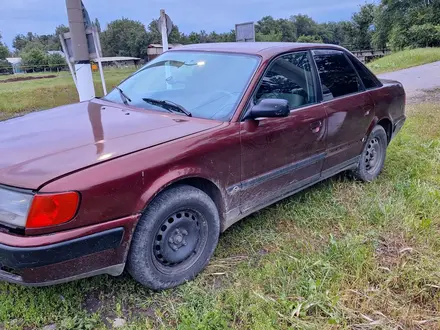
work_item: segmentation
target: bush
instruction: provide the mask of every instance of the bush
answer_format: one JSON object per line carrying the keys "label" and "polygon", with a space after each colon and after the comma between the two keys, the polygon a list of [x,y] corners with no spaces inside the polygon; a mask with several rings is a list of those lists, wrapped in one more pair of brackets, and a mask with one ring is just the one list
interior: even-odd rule
{"label": "bush", "polygon": [[409,46],[408,43],[409,38],[408,34],[408,30],[405,29],[399,26],[395,26],[391,31],[390,36],[390,45],[392,49],[392,50],[396,51],[403,50],[404,48]]}
{"label": "bush", "polygon": [[4,46],[0,40],[0,60],[4,60],[6,58],[11,54],[9,54],[9,50],[5,45]]}
{"label": "bush", "polygon": [[272,32],[268,34],[264,34],[260,32],[257,32],[256,35],[256,41],[259,42],[278,42],[282,40],[282,35],[283,34],[279,33]]}
{"label": "bush", "polygon": [[47,56],[47,62],[51,70],[61,70],[67,66],[67,64],[64,56],[61,55],[57,53],[52,54],[48,55]]}
{"label": "bush", "polygon": [[411,47],[417,48],[418,47],[434,47],[440,45],[440,25],[435,25],[428,23],[429,24],[417,25],[412,26],[409,30],[409,34],[411,43]]}
{"label": "bush", "polygon": [[2,59],[0,59],[0,74],[13,74],[13,68],[11,64],[7,61]]}

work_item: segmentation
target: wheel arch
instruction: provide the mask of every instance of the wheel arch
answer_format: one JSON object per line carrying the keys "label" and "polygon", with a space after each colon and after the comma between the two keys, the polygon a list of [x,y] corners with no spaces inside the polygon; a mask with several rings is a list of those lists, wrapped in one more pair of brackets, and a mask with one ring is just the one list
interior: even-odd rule
{"label": "wheel arch", "polygon": [[157,189],[153,192],[150,190],[145,193],[142,199],[141,203],[143,204],[141,208],[143,213],[147,209],[149,205],[159,193],[172,188],[178,185],[188,185],[196,188],[201,190],[207,194],[214,202],[216,206],[219,213],[220,223],[221,229],[223,229],[225,224],[226,205],[225,201],[224,196],[220,187],[214,181],[201,176],[186,176],[184,177],[176,177],[170,180],[163,184]]}
{"label": "wheel arch", "polygon": [[391,141],[392,136],[393,132],[393,125],[391,119],[387,117],[380,118],[375,117],[370,126],[366,135],[366,138],[370,135],[372,131],[375,126],[379,125],[383,127],[387,135],[387,143],[389,144]]}
{"label": "wheel arch", "polygon": [[393,126],[391,120],[388,118],[383,118],[377,122],[377,125],[379,125],[383,127],[387,135],[388,143],[389,144],[391,140],[393,131]]}

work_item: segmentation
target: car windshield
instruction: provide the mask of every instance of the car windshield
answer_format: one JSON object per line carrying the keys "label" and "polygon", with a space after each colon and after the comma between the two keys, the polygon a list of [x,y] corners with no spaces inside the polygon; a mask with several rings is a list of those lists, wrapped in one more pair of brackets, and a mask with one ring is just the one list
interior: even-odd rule
{"label": "car windshield", "polygon": [[[187,111],[194,117],[227,121],[231,118],[249,82],[259,63],[259,57],[251,55],[244,55],[220,53],[184,51],[175,51],[165,53],[147,64],[122,83],[104,98],[112,102],[123,103],[142,108],[163,111],[170,111],[185,114],[175,107],[170,107],[171,102]],[[167,105],[162,101],[166,101]]]}

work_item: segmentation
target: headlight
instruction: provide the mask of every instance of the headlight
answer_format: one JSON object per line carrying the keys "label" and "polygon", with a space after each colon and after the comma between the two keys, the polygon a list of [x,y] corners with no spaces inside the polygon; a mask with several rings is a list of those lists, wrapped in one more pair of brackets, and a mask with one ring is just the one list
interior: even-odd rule
{"label": "headlight", "polygon": [[2,223],[16,227],[25,227],[29,209],[33,198],[33,194],[29,193],[21,192],[16,190],[12,190],[5,188],[0,188],[0,223]]}
{"label": "headlight", "polygon": [[0,223],[15,227],[30,228],[40,228],[58,225],[69,221],[73,219],[79,207],[80,197],[79,193],[75,192],[65,192],[49,194],[34,194],[29,192],[0,187]]}

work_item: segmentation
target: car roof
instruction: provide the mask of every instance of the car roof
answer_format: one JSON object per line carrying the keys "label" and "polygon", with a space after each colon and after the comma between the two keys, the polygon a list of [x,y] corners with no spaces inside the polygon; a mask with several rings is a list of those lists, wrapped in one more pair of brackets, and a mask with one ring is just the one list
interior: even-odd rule
{"label": "car roof", "polygon": [[209,43],[185,45],[174,48],[169,51],[180,51],[184,50],[218,52],[224,52],[246,54],[259,55],[265,58],[269,58],[278,54],[296,50],[313,49],[317,49],[321,48],[343,50],[345,49],[337,45],[310,43],[301,43],[279,42],[230,42],[226,43]]}

